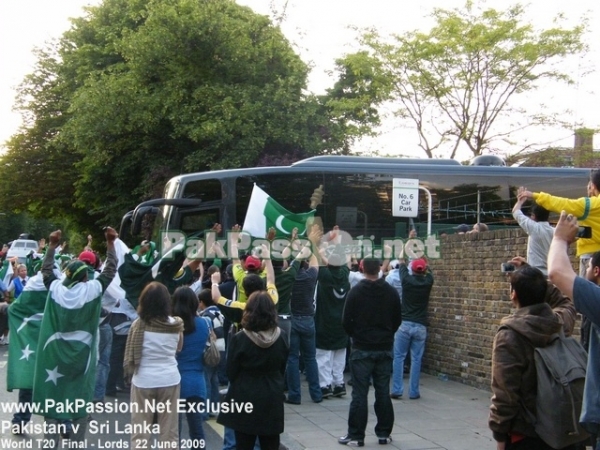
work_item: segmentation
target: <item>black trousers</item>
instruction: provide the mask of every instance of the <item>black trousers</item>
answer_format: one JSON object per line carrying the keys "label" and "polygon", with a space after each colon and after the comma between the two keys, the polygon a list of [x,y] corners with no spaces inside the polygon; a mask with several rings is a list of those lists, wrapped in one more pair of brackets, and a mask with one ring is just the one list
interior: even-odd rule
{"label": "black trousers", "polygon": [[257,439],[258,438],[260,445],[261,450],[279,450],[280,439],[280,435],[261,435],[263,436],[252,435],[236,431],[235,430],[236,446],[236,450],[253,450]]}

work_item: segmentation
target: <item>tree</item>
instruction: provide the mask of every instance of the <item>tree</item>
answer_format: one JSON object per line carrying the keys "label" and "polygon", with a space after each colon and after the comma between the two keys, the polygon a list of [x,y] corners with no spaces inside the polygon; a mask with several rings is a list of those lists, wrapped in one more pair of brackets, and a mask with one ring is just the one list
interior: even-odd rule
{"label": "tree", "polygon": [[[72,28],[62,36],[57,45],[40,54],[36,72],[26,79],[21,90],[21,109],[31,117],[26,127],[13,137],[0,167],[0,179],[6,174],[11,180],[30,179],[49,170],[64,172],[67,181],[59,180],[56,186],[40,185],[16,199],[11,208],[33,210],[39,214],[60,212],[76,218],[79,223],[117,223],[124,213],[142,200],[161,194],[166,181],[178,173],[251,166],[273,154],[280,160],[329,152],[346,151],[355,135],[339,132],[345,125],[331,111],[326,99],[305,93],[308,69],[279,30],[269,20],[230,0],[105,0],[100,6],[86,8],[87,15],[74,20]],[[7,182],[0,189],[9,193]]]}
{"label": "tree", "polygon": [[537,31],[529,24],[523,22],[524,9],[519,4],[501,12],[490,8],[479,12],[469,0],[463,9],[434,9],[432,16],[437,24],[428,32],[414,31],[388,38],[382,36],[375,30],[367,30],[361,34],[362,50],[337,61],[338,69],[347,80],[349,72],[354,75],[355,81],[347,88],[357,92],[364,91],[365,85],[375,88],[370,100],[378,106],[388,103],[392,104],[398,117],[412,123],[419,137],[419,145],[430,159],[448,147],[450,156],[454,158],[460,145],[465,145],[476,157],[498,140],[508,140],[513,132],[538,124],[556,123],[558,118],[546,113],[531,114],[521,123],[526,111],[515,103],[516,97],[535,89],[544,81],[571,83],[571,77],[558,65],[566,57],[586,50],[581,38],[585,30],[584,24],[567,30],[558,27]]}

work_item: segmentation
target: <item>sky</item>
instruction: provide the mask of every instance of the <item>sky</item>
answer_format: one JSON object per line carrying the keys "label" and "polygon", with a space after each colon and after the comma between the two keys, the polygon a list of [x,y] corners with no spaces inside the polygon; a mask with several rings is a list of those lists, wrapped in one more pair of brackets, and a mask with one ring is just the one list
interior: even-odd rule
{"label": "sky", "polygon": [[[398,34],[417,29],[427,31],[433,23],[429,15],[434,7],[451,8],[464,6],[465,0],[420,0],[416,2],[393,0],[245,0],[238,0],[239,4],[248,6],[260,14],[275,16],[286,10],[281,23],[282,30],[304,61],[311,64],[312,70],[309,80],[309,90],[317,94],[332,86],[334,80],[328,72],[333,69],[335,59],[357,50],[357,33],[349,27],[375,27],[383,34],[394,33]],[[34,67],[35,57],[32,50],[51,39],[60,37],[70,26],[69,18],[83,16],[83,6],[100,4],[100,0],[1,0],[0,5],[0,143],[4,142],[17,131],[22,122],[20,116],[12,111],[17,86]],[[600,6],[589,0],[531,0],[523,3],[526,7],[528,20],[536,27],[549,27],[557,14],[564,13],[571,27],[584,17],[589,20],[590,32],[585,38],[591,49],[584,59],[570,61],[568,69],[577,84],[570,88],[546,86],[523,100],[524,104],[544,104],[561,111],[570,110],[561,117],[567,122],[592,128],[600,128],[600,72],[595,72],[600,66]],[[388,119],[384,123],[377,138],[362,139],[355,149],[365,153],[379,151],[385,154],[401,154],[424,158],[423,150],[417,149],[417,133],[399,125],[396,120]],[[554,145],[573,146],[572,131],[563,129],[547,129],[543,137],[528,135],[519,136],[523,143],[545,142]],[[485,5],[493,8],[502,9],[515,3],[504,0],[486,0]],[[598,141],[594,147],[600,148]],[[463,153],[459,157],[469,157]]]}

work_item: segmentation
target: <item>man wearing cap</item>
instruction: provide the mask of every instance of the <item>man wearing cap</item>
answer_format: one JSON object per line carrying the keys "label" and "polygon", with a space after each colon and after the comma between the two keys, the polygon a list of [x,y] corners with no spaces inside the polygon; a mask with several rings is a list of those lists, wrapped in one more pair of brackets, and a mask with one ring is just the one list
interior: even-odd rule
{"label": "man wearing cap", "polygon": [[[64,280],[59,280],[53,272],[55,251],[59,244],[61,236],[60,230],[53,232],[50,236],[50,242],[42,264],[43,282],[49,292],[41,325],[34,380],[33,402],[45,405],[47,400],[54,400],[56,406],[44,408],[43,414],[46,422],[51,425],[64,427],[45,435],[46,442],[52,441],[52,448],[58,447],[59,433],[68,435],[71,431],[65,428],[66,422],[71,422],[72,435],[68,436],[72,442],[83,442],[87,425],[87,415],[86,406],[92,400],[95,382],[98,323],[101,307],[101,296],[115,276],[117,263],[114,245],[117,234],[113,228],[107,228],[105,232],[107,244],[107,258],[104,270],[95,280],[88,280],[88,266],[83,261],[77,260],[71,261],[66,267]],[[76,405],[83,401],[85,406],[65,409],[66,405]]]}
{"label": "man wearing cap", "polygon": [[402,397],[404,388],[403,383],[403,373],[404,361],[410,348],[411,362],[409,388],[409,399],[420,399],[419,383],[422,357],[424,352],[428,322],[427,311],[430,294],[434,281],[432,273],[424,258],[413,260],[411,264],[412,273],[410,273],[404,261],[400,260],[400,276],[402,283],[402,323],[395,336],[394,348],[393,381],[391,397],[397,399]]}
{"label": "man wearing cap", "polygon": [[243,288],[243,281],[246,276],[250,274],[256,274],[264,280],[266,277],[266,271],[262,269],[262,265],[260,259],[252,255],[248,255],[242,262],[238,261],[233,264],[233,276],[237,286],[237,301],[244,303],[247,301],[247,296]]}

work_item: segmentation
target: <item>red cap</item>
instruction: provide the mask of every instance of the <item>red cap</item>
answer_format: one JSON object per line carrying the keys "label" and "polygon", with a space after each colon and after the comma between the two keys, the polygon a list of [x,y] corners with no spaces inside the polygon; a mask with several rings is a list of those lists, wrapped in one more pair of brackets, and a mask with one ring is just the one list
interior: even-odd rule
{"label": "red cap", "polygon": [[426,261],[423,259],[417,259],[413,261],[412,262],[412,271],[415,273],[423,273],[426,271],[427,265]]}
{"label": "red cap", "polygon": [[90,251],[84,251],[79,255],[78,259],[83,262],[92,266],[94,266],[96,262],[96,257],[94,253]]}
{"label": "red cap", "polygon": [[257,258],[253,256],[248,256],[245,261],[245,268],[248,270],[256,270],[260,268],[261,266],[261,261]]}

